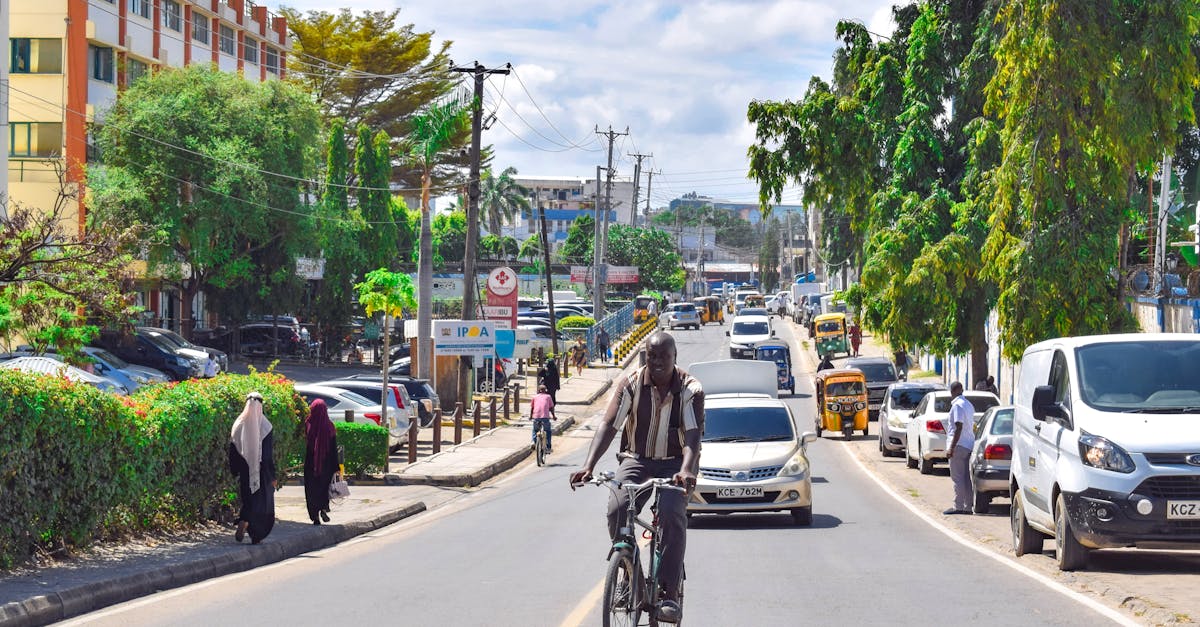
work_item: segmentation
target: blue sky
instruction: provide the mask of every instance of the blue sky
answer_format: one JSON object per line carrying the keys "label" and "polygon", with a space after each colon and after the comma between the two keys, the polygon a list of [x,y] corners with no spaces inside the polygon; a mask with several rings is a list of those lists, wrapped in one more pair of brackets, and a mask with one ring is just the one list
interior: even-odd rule
{"label": "blue sky", "polygon": [[[437,40],[451,40],[451,59],[462,65],[476,60],[490,67],[512,63],[516,76],[490,78],[485,97],[486,110],[495,112],[499,121],[484,133],[484,141],[495,146],[495,168],[515,166],[522,175],[589,177],[606,158],[593,128],[631,131],[617,142],[613,157],[618,177],[632,177],[633,161],[626,153],[654,154],[646,163],[655,169],[652,198],[656,207],[687,191],[736,200],[756,200],[756,185],[745,179],[747,150],[755,129],[745,121],[746,105],[752,100],[799,99],[813,74],[828,79],[835,47],[834,26],[839,19],[859,19],[873,32],[890,34],[890,0],[844,0],[836,3],[795,0],[619,0],[603,2],[594,0],[419,0],[402,3],[383,0],[355,0],[347,5],[356,10],[401,9],[400,19],[420,31],[433,31]],[[282,4],[301,10],[331,10],[328,0],[293,0]],[[795,200],[799,191],[788,190],[784,200]]]}

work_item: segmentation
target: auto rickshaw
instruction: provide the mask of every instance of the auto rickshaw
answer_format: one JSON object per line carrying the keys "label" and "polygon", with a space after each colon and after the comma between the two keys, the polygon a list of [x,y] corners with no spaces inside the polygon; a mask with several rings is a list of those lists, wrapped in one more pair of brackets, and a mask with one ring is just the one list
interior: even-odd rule
{"label": "auto rickshaw", "polygon": [[816,406],[816,432],[820,437],[824,430],[841,431],[845,440],[851,440],[854,431],[859,430],[865,437],[868,433],[868,398],[865,376],[860,370],[851,368],[836,368],[817,372],[814,378]]}
{"label": "auto rickshaw", "polygon": [[692,299],[692,301],[699,312],[701,316],[702,325],[711,322],[716,322],[723,325],[724,317],[722,307],[719,299],[714,296],[703,296]]}
{"label": "auto rickshaw", "polygon": [[744,301],[743,308],[765,308],[765,297],[760,294],[753,294],[746,296]]}
{"label": "auto rickshaw", "polygon": [[651,302],[657,300],[656,296],[648,295],[640,295],[634,298],[634,312],[633,314],[635,323],[641,323],[645,321],[649,318],[649,307]]}
{"label": "auto rickshaw", "polygon": [[795,394],[795,381],[791,367],[790,349],[787,344],[771,342],[759,344],[755,348],[755,360],[775,362],[777,369],[777,389],[787,389],[790,394]]}
{"label": "auto rickshaw", "polygon": [[848,357],[850,353],[847,330],[846,315],[842,313],[831,313],[816,316],[813,320],[814,340],[818,357],[822,357],[827,354],[845,353]]}

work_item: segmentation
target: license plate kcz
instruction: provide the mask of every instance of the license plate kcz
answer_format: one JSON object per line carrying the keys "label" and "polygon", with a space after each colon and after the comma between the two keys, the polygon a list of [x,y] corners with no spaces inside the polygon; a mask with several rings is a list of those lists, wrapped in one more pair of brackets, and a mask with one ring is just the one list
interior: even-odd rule
{"label": "license plate kcz", "polygon": [[1200,519],[1200,501],[1167,501],[1167,519]]}
{"label": "license plate kcz", "polygon": [[718,497],[723,498],[739,498],[762,497],[763,493],[762,487],[741,486],[739,487],[728,487],[718,488],[717,493]]}

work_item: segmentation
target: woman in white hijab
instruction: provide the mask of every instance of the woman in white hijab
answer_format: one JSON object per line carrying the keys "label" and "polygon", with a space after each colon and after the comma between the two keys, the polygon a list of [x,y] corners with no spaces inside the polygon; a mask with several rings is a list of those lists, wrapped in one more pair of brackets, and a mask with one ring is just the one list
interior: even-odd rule
{"label": "woman in white hijab", "polygon": [[238,479],[238,491],[241,502],[235,538],[240,543],[248,531],[253,544],[258,544],[269,534],[275,522],[274,503],[274,494],[276,470],[273,457],[273,445],[272,426],[263,414],[263,396],[257,392],[251,392],[247,397],[245,407],[232,426],[229,450],[229,461],[231,473]]}

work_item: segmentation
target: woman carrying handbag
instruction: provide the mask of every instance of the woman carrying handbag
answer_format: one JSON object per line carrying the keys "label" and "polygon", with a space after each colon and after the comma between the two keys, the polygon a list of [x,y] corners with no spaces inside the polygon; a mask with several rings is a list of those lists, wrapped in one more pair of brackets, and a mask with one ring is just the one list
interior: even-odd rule
{"label": "woman carrying handbag", "polygon": [[329,418],[326,404],[322,399],[315,399],[310,406],[310,411],[304,425],[306,442],[303,476],[308,514],[314,525],[320,525],[322,521],[329,522],[330,498],[334,477],[339,467],[337,454],[336,431],[333,423]]}

